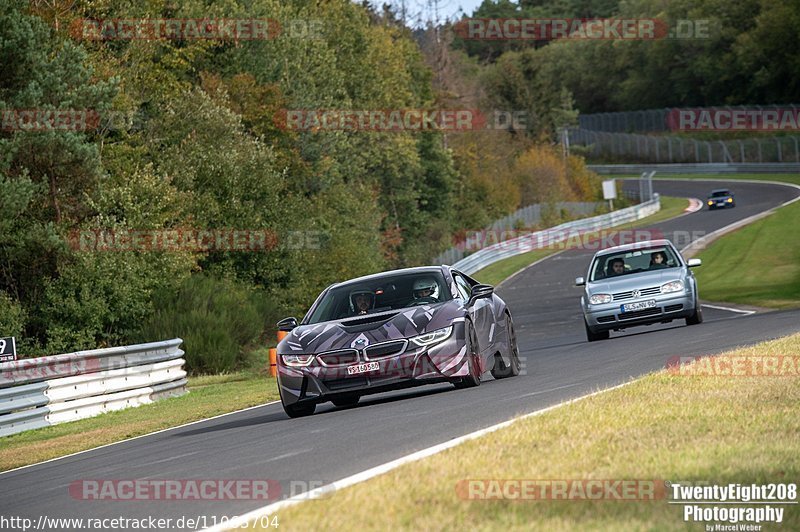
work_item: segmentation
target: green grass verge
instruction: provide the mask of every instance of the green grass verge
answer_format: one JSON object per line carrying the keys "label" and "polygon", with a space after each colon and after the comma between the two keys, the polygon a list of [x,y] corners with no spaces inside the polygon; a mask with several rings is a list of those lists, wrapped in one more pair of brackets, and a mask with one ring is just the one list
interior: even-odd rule
{"label": "green grass verge", "polygon": [[697,256],[703,260],[703,265],[696,272],[703,299],[714,301],[721,301],[775,308],[787,308],[800,306],[800,241],[795,232],[800,225],[800,201],[778,210],[774,214],[718,239]]}
{"label": "green grass verge", "polygon": [[[800,474],[800,417],[796,416],[800,397],[800,377],[694,377],[671,375],[665,371],[646,376],[632,384],[517,422],[509,427],[468,442],[421,461],[408,464],[369,481],[336,492],[325,499],[310,501],[278,511],[281,529],[292,530],[569,530],[704,530],[703,524],[684,524],[680,505],[671,505],[664,499],[649,501],[555,501],[463,500],[455,488],[464,479],[663,480],[718,484],[796,482]],[[740,356],[795,355],[800,351],[800,334],[736,351]],[[800,508],[786,505],[781,530],[800,530]]]}
{"label": "green grass verge", "polygon": [[[516,272],[532,264],[537,261],[558,251],[558,249],[539,249],[501,260],[482,269],[471,276],[482,283],[496,285]],[[638,221],[613,228],[613,230],[622,230],[653,225],[680,215],[689,204],[685,199],[665,196],[661,198],[661,208],[657,213]]]}
{"label": "green grass verge", "polygon": [[[791,308],[800,306],[800,241],[794,232],[800,221],[800,205],[796,203],[778,210],[775,214],[722,237],[713,243],[698,256],[704,261],[703,266],[696,271],[703,299],[773,308]],[[800,174],[743,174],[725,175],[689,174],[681,175],[661,174],[661,179],[712,179],[770,181],[785,182],[800,185]]]}
{"label": "green grass verge", "polygon": [[268,376],[266,372],[251,370],[225,375],[190,377],[188,387],[191,392],[183,396],[161,400],[148,405],[111,412],[95,417],[61,424],[0,438],[0,472],[85,450],[163,429],[261,404],[278,399],[276,380]]}

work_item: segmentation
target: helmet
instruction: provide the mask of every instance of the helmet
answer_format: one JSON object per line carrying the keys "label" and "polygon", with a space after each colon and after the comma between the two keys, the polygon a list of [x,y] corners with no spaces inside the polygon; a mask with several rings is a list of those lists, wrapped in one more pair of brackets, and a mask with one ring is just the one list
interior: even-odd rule
{"label": "helmet", "polygon": [[350,312],[356,313],[360,310],[356,302],[356,300],[366,296],[368,303],[368,309],[372,309],[374,307],[375,297],[374,292],[371,290],[362,287],[351,290],[349,297]]}
{"label": "helmet", "polygon": [[[412,291],[414,299],[419,299],[424,297],[438,299],[438,283],[432,278],[419,278],[414,281]],[[424,295],[423,292],[430,292]]]}

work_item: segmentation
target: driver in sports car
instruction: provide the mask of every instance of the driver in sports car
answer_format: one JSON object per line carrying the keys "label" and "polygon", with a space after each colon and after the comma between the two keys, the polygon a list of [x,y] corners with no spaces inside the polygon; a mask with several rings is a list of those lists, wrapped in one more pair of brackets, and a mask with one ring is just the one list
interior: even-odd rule
{"label": "driver in sports car", "polygon": [[414,301],[413,304],[433,303],[438,302],[438,285],[434,279],[430,278],[421,278],[414,281],[412,291]]}

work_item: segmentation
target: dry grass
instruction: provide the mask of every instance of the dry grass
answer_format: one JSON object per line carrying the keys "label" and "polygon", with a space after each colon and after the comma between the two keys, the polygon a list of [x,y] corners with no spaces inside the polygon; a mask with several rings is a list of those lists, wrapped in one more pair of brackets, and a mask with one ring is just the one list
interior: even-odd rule
{"label": "dry grass", "polygon": [[[632,384],[537,416],[518,421],[514,425],[344,490],[322,500],[306,502],[278,512],[282,530],[456,530],[701,530],[703,525],[684,523],[679,505],[668,505],[664,500],[637,502],[466,501],[456,496],[456,484],[463,479],[657,479],[725,484],[730,482],[765,483],[796,482],[800,476],[800,416],[800,377],[691,377],[671,375],[664,371],[649,375]],[[738,355],[797,354],[800,350],[800,334],[733,352]],[[800,508],[787,505],[781,530],[800,530]]]}

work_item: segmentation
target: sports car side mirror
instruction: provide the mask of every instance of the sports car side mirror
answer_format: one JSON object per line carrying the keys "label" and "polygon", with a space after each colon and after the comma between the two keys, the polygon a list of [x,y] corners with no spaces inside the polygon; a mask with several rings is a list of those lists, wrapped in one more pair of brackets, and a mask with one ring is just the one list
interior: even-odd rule
{"label": "sports car side mirror", "polygon": [[584,286],[586,283],[584,277],[576,277],[575,282],[575,286]]}
{"label": "sports car side mirror", "polygon": [[687,266],[691,268],[692,267],[696,267],[701,265],[702,263],[701,259],[695,258],[690,258],[687,262]]}
{"label": "sports car side mirror", "polygon": [[468,304],[469,305],[473,304],[477,299],[489,297],[493,294],[494,288],[492,285],[484,284],[478,284],[473,286],[471,290],[471,294],[469,299]]}
{"label": "sports car side mirror", "polygon": [[298,326],[298,320],[294,317],[288,317],[281,320],[276,324],[279,331],[287,332],[291,331]]}

